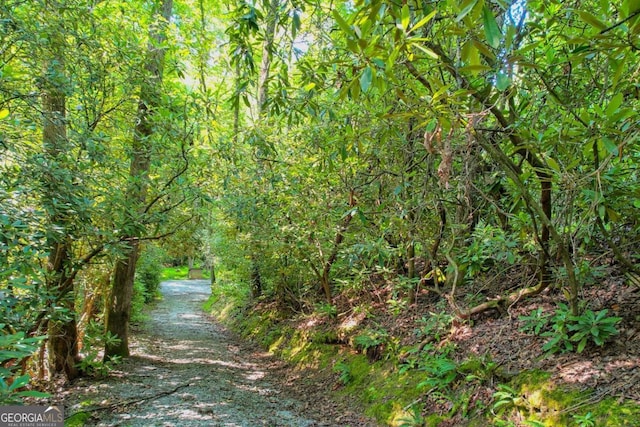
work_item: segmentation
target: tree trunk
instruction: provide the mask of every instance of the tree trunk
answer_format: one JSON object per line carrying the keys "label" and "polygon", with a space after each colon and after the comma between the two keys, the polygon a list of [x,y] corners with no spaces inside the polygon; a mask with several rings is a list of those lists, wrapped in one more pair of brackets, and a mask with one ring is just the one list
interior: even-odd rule
{"label": "tree trunk", "polygon": [[413,284],[413,280],[416,276],[415,255],[415,243],[413,240],[409,240],[407,247],[407,262],[408,266],[407,271],[407,277],[412,285],[408,292],[408,299],[410,304],[417,301],[417,295],[416,291],[417,285]]}
{"label": "tree trunk", "polygon": [[216,284],[215,265],[215,261],[212,256],[210,267],[210,282],[212,287]]}
{"label": "tree trunk", "polygon": [[129,326],[131,303],[133,294],[133,286],[135,274],[135,267],[138,256],[138,245],[134,244],[128,251],[127,256],[118,260],[115,267],[112,291],[110,297],[109,310],[107,316],[107,330],[113,335],[118,337],[119,341],[111,343],[105,348],[105,360],[115,355],[122,357],[127,357],[130,355],[129,348],[128,332]]}
{"label": "tree trunk", "polygon": [[64,312],[59,312],[47,323],[50,366],[52,373],[64,373],[69,381],[81,375],[76,365],[80,358],[79,354],[75,307],[71,253],[71,242],[66,230],[69,228],[65,213],[60,211],[58,201],[67,199],[65,192],[70,191],[60,179],[61,172],[65,166],[64,156],[68,150],[66,122],[66,98],[63,85],[65,72],[64,62],[59,52],[53,52],[50,61],[46,64],[43,95],[43,150],[52,170],[47,170],[43,176],[44,196],[45,202],[52,214],[50,221],[51,230],[47,245],[51,249],[47,265],[46,286],[55,298],[56,306],[61,307]]}
{"label": "tree trunk", "polygon": [[[541,228],[540,243],[541,247],[539,264],[540,272],[540,280],[545,287],[551,284],[552,278],[549,268],[549,251],[550,231],[548,226],[544,221]],[[540,205],[545,215],[550,222],[552,218],[552,186],[551,177],[546,171],[537,171],[541,184]]]}
{"label": "tree trunk", "polygon": [[256,259],[252,256],[251,265],[251,278],[250,276],[252,297],[257,298],[262,295],[263,288],[262,283],[260,272],[259,265]]}
{"label": "tree trunk", "polygon": [[344,239],[344,234],[347,230],[350,223],[356,213],[355,209],[356,203],[354,192],[351,190],[349,205],[352,209],[343,219],[341,224],[339,226],[334,241],[332,250],[328,258],[324,264],[323,270],[321,276],[320,275],[322,289],[327,302],[331,303],[332,299],[331,281],[330,274],[333,265],[337,259],[340,247]]}
{"label": "tree trunk", "polygon": [[[264,37],[262,57],[260,69],[260,73],[258,77],[257,110],[257,116],[261,119],[266,116],[266,109],[268,98],[268,83],[270,72],[273,46],[275,38],[276,25],[278,20],[278,14],[279,0],[271,0],[266,18],[267,22]],[[257,249],[260,246],[254,241],[251,257],[251,267],[250,265],[251,277],[252,295],[256,297],[260,296],[263,291],[260,268],[258,260],[261,255]],[[237,135],[239,124],[239,109],[234,112],[234,134]],[[258,159],[260,174],[264,174],[264,166],[261,160]],[[239,64],[236,69],[239,73]]]}
{"label": "tree trunk", "polygon": [[78,333],[76,322],[75,301],[73,282],[69,269],[71,265],[70,252],[70,245],[67,241],[54,243],[48,261],[48,288],[55,292],[57,306],[66,311],[60,320],[55,318],[48,321],[48,344],[50,369],[53,374],[64,373],[68,380],[73,380],[82,374],[76,365],[81,359],[79,354]]}
{"label": "tree trunk", "polygon": [[[146,199],[152,147],[151,140],[154,130],[151,119],[155,109],[159,106],[165,54],[164,42],[165,38],[164,30],[171,17],[173,0],[162,0],[154,12],[154,18],[160,25],[152,24],[147,61],[145,66],[146,78],[141,85],[136,124],[134,129],[133,148],[130,169],[130,184],[127,190],[127,199],[134,203],[129,219],[136,227],[140,222],[140,218],[144,213],[144,204]],[[113,287],[110,296],[106,330],[120,339],[119,343],[106,345],[104,357],[107,361],[113,356],[129,357],[128,340],[128,330],[136,262],[139,255],[139,248],[137,240],[140,236],[141,230],[125,239],[130,241],[130,245],[127,249],[124,256],[116,262]]]}
{"label": "tree trunk", "polygon": [[275,33],[277,22],[279,18],[278,9],[280,4],[279,0],[271,0],[267,16],[267,26],[265,30],[262,57],[259,79],[258,80],[258,116],[262,116],[265,111],[266,104],[268,100],[268,81],[270,74],[270,70]]}
{"label": "tree trunk", "polygon": [[403,195],[408,205],[407,208],[408,233],[406,242],[405,242],[407,254],[407,277],[412,285],[408,293],[408,298],[410,304],[416,301],[416,286],[413,281],[417,274],[416,269],[415,237],[414,234],[416,222],[416,205],[413,198],[415,176],[415,169],[417,165],[415,162],[416,147],[416,143],[419,137],[417,130],[415,128],[415,119],[410,119],[407,134],[407,143],[404,154],[404,171],[403,176],[406,176],[406,185],[403,186],[404,190]]}

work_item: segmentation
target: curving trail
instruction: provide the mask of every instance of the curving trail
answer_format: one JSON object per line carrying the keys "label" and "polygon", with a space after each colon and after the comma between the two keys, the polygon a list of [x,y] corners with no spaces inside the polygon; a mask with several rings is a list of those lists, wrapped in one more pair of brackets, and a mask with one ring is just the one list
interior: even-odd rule
{"label": "curving trail", "polygon": [[164,281],[160,286],[164,298],[149,312],[149,318],[138,332],[133,334],[132,357],[123,362],[109,378],[99,381],[84,379],[69,390],[65,399],[66,415],[80,411],[88,404],[93,418],[85,425],[109,426],[293,426],[365,425],[352,416],[320,420],[302,412],[314,404],[304,401],[304,396],[291,397],[287,387],[277,384],[282,380],[273,377],[277,363],[266,354],[249,347],[227,332],[203,313],[201,306],[209,294],[209,282],[204,280]]}

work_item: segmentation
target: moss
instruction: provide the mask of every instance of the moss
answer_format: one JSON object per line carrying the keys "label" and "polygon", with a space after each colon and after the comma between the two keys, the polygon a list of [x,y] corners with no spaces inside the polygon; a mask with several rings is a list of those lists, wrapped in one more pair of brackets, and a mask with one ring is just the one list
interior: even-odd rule
{"label": "moss", "polygon": [[415,373],[401,373],[396,370],[394,364],[387,362],[379,362],[371,364],[364,354],[345,354],[341,362],[347,367],[351,380],[340,392],[346,396],[358,395],[366,407],[365,413],[388,425],[398,425],[400,419],[406,416],[405,408],[415,402],[420,394],[417,385],[420,379]]}
{"label": "moss", "polygon": [[588,405],[579,409],[579,415],[583,415],[590,412],[594,415],[595,422],[597,426],[623,426],[640,427],[640,406],[630,401],[619,403],[617,398],[607,398],[594,405]]}
{"label": "moss", "polygon": [[432,414],[425,417],[425,425],[428,427],[437,427],[439,426],[441,422],[445,421],[447,419],[443,416],[434,414]]}
{"label": "moss", "polygon": [[70,416],[69,418],[65,419],[64,423],[65,427],[83,427],[92,416],[87,412],[79,412]]}
{"label": "moss", "polygon": [[310,338],[312,342],[322,344],[336,344],[341,343],[341,341],[336,330],[321,330],[320,331],[316,331],[311,334]]}
{"label": "moss", "polygon": [[574,416],[583,416],[590,412],[595,425],[604,427],[625,426],[640,427],[640,405],[630,401],[620,402],[613,398],[607,398],[594,403],[594,392],[578,390],[569,386],[555,383],[548,372],[534,370],[521,373],[511,381],[512,388],[518,392],[519,406],[515,409],[519,414],[516,418],[525,418],[529,420],[536,420],[550,427],[570,425],[578,425]]}

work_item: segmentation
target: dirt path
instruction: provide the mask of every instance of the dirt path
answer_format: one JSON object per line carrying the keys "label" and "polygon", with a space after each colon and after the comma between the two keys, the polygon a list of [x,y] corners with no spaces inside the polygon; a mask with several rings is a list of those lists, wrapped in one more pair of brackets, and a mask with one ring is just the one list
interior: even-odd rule
{"label": "dirt path", "polygon": [[334,406],[332,415],[325,416],[315,408],[326,403],[309,401],[311,396],[295,396],[284,384],[282,365],[263,353],[232,336],[203,313],[201,307],[209,292],[209,282],[202,280],[163,282],[161,288],[164,298],[149,312],[149,319],[133,337],[132,356],[116,368],[110,377],[100,381],[85,379],[75,384],[65,397],[66,415],[89,409],[93,417],[86,425],[105,426],[288,426],[358,426],[371,425],[354,414],[336,414]]}

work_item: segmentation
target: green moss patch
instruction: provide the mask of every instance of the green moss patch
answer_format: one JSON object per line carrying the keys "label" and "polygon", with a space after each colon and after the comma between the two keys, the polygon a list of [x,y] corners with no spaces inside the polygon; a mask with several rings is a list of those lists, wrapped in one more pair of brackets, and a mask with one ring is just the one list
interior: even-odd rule
{"label": "green moss patch", "polygon": [[66,427],[83,427],[91,419],[91,415],[87,412],[79,412],[72,415],[63,422]]}
{"label": "green moss patch", "polygon": [[513,391],[513,401],[509,404],[505,405],[494,420],[497,426],[500,422],[524,419],[546,426],[601,426],[605,427],[624,426],[640,427],[640,406],[630,401],[621,401],[615,398],[602,398],[598,391],[592,390],[583,391],[563,384],[556,383],[548,372],[535,370],[521,373],[510,382],[510,386]]}

